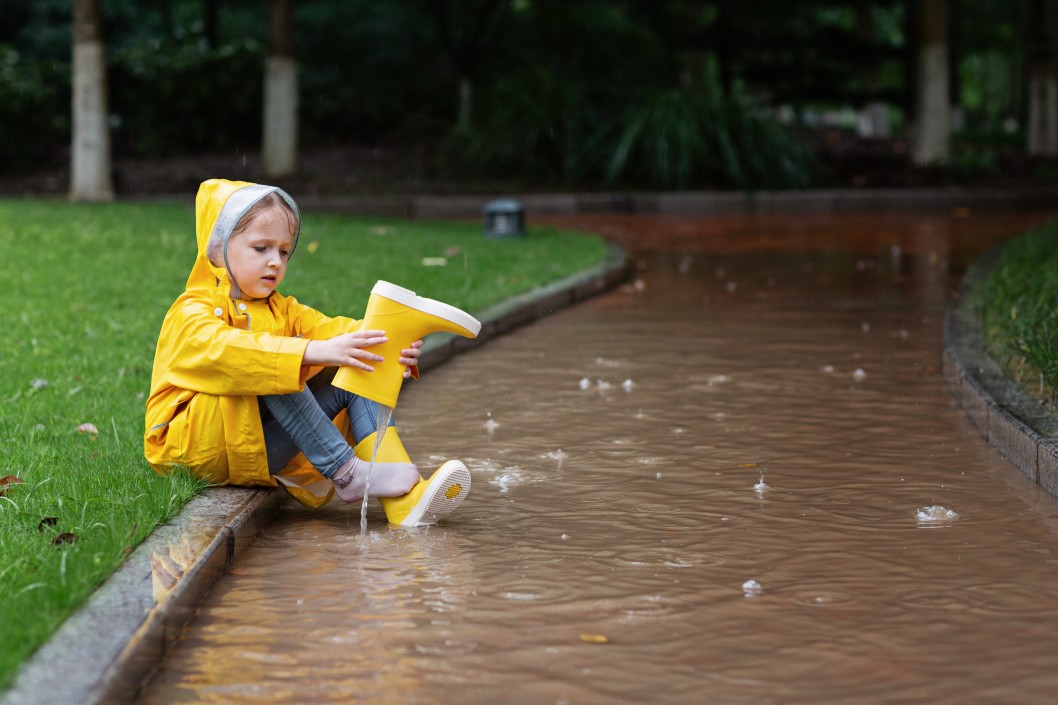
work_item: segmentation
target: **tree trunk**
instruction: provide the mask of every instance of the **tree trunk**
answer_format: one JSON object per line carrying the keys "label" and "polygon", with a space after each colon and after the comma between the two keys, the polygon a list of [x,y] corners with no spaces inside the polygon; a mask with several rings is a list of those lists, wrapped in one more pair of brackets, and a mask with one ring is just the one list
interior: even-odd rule
{"label": "tree trunk", "polygon": [[297,119],[298,97],[297,67],[294,54],[293,0],[272,0],[270,18],[271,45],[265,73],[263,123],[262,166],[264,174],[271,177],[289,175],[295,171],[297,164]]}
{"label": "tree trunk", "polygon": [[218,41],[219,13],[219,0],[203,0],[202,4],[203,26],[203,32],[207,46],[211,49],[216,48]]}
{"label": "tree trunk", "polygon": [[69,198],[75,201],[111,201],[114,197],[111,170],[111,153],[108,120],[105,51],[103,36],[101,0],[74,0],[73,81],[72,104],[72,153]]}
{"label": "tree trunk", "polygon": [[462,130],[466,130],[470,128],[472,118],[473,86],[471,79],[467,76],[461,76],[459,81],[458,90],[458,128]]}
{"label": "tree trunk", "polygon": [[1054,65],[1054,50],[1052,24],[1053,18],[1051,0],[1033,0],[1031,6],[1029,34],[1028,149],[1029,155],[1044,156],[1058,156],[1058,93]]}
{"label": "tree trunk", "polygon": [[[888,107],[884,102],[873,100],[859,107],[857,127],[857,133],[860,137],[886,139],[891,136],[891,132]],[[864,4],[857,8],[857,23],[858,35],[866,42],[874,43],[876,37],[876,30],[870,8]],[[865,87],[870,91],[876,90],[880,84],[880,70],[876,67],[872,67],[864,71],[861,79]]]}
{"label": "tree trunk", "polygon": [[951,127],[948,80],[947,15],[947,0],[923,0],[919,3],[918,62],[918,77],[916,91],[916,116],[912,150],[912,161],[919,166],[943,163],[948,158]]}

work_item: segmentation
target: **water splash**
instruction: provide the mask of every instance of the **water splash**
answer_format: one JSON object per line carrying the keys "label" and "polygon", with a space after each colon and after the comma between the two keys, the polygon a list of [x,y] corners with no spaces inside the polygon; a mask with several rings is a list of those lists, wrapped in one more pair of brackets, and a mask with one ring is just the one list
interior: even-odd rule
{"label": "water splash", "polygon": [[764,473],[762,472],[757,483],[752,487],[758,496],[762,496],[767,491],[771,489],[765,482],[764,477]]}
{"label": "water splash", "polygon": [[754,579],[749,579],[742,584],[742,589],[745,596],[750,597],[759,596],[762,592],[762,587],[760,583]]}
{"label": "water splash", "polygon": [[556,465],[556,469],[561,470],[563,462],[568,455],[558,448],[557,450],[548,452],[543,455],[544,458],[555,461]]}
{"label": "water splash", "polygon": [[376,414],[376,435],[370,462],[368,467],[361,509],[360,525],[361,535],[365,535],[367,531],[367,511],[370,495],[370,488],[371,478],[377,454],[392,416],[394,409],[379,403]]}
{"label": "water splash", "polygon": [[484,425],[486,430],[489,435],[493,434],[496,429],[501,425],[493,419],[491,412],[486,412],[487,418]]}
{"label": "water splash", "polygon": [[958,519],[958,514],[953,510],[939,505],[923,506],[917,510],[916,515],[919,524],[940,524],[952,522]]}

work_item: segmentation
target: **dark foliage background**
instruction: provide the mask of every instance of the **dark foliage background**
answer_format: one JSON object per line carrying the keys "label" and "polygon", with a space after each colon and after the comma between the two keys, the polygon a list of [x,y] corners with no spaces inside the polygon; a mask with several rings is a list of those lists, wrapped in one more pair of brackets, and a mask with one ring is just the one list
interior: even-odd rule
{"label": "dark foliage background", "polygon": [[[354,144],[414,153],[419,172],[438,178],[509,178],[513,172],[522,185],[640,188],[799,188],[865,178],[856,171],[906,167],[905,129],[911,102],[912,0],[735,3],[672,0],[302,0],[296,3],[295,30],[300,92],[300,145],[305,149]],[[156,159],[199,153],[253,153],[260,145],[263,65],[267,54],[267,3],[259,0],[169,0],[141,3],[111,1],[104,4],[112,133],[116,157]],[[1054,166],[1022,163],[1026,4],[993,0],[951,0],[954,103],[962,119],[946,179],[969,180],[1010,172],[1012,159],[1037,178],[1053,178]],[[70,128],[71,0],[0,0],[0,172],[15,173],[66,163]],[[866,144],[855,136],[856,112],[870,102],[883,102],[893,127],[892,137]]]}

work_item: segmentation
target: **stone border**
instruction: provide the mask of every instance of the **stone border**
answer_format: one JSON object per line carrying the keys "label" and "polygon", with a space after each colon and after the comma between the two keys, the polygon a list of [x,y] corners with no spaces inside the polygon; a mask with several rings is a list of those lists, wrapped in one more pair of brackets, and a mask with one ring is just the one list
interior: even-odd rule
{"label": "stone border", "polygon": [[984,437],[1027,476],[1052,495],[1058,497],[1058,421],[1047,412],[988,355],[977,316],[972,310],[971,295],[994,268],[1002,248],[998,247],[985,254],[968,271],[946,313],[944,324],[943,355],[943,370],[953,395]]}
{"label": "stone border", "polygon": [[[75,614],[21,667],[10,688],[0,699],[0,705],[115,705],[134,702],[218,578],[231,567],[281,507],[287,496],[276,489],[211,488],[188,503],[172,521],[157,528]],[[479,315],[483,327],[477,339],[467,340],[451,334],[430,336],[419,361],[422,369],[432,369],[458,354],[559,310],[613,288],[626,277],[630,265],[624,252],[610,243],[604,263],[493,306]]]}
{"label": "stone border", "polygon": [[[512,194],[524,207],[530,222],[534,214],[632,213],[666,215],[703,215],[781,213],[789,214],[870,211],[924,211],[972,205],[976,209],[1018,206],[1051,206],[1058,198],[1058,188],[1038,188],[826,189],[746,192],[735,191],[553,193],[534,193]],[[481,218],[485,204],[500,196],[482,194],[449,196],[409,195],[299,196],[298,201],[304,210],[338,212],[350,214],[421,218]]]}

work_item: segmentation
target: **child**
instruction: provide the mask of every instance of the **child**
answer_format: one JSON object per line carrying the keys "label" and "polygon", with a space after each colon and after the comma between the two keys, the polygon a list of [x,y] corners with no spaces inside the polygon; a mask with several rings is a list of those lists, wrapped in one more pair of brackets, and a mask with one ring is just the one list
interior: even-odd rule
{"label": "child", "polygon": [[[378,448],[367,493],[380,499],[390,522],[408,526],[433,523],[455,509],[466,495],[471,476],[460,461],[447,461],[426,482],[406,454],[391,420],[378,442],[379,404],[329,384],[340,364],[368,371],[383,358],[366,349],[387,341],[383,330],[360,330],[357,320],[328,316],[277,292],[300,234],[300,214],[292,197],[277,187],[212,179],[201,184],[196,200],[198,255],[183,294],[173,304],[164,319],[157,346],[146,413],[145,454],[150,465],[162,475],[178,465],[216,484],[282,486],[306,506],[319,507],[335,494],[347,504],[363,500],[369,463]],[[417,376],[416,362],[423,342],[409,341],[399,360],[406,377]]]}

